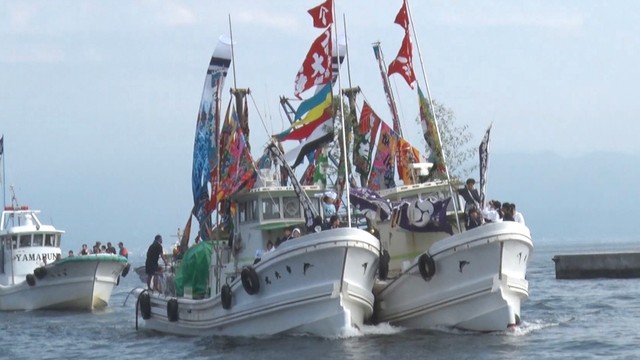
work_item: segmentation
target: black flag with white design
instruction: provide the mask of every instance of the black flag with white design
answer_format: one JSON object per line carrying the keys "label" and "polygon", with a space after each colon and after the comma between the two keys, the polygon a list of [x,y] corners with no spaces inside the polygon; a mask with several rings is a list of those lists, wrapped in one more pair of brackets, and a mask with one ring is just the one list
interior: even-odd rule
{"label": "black flag with white design", "polygon": [[479,147],[479,169],[480,173],[479,182],[480,201],[481,205],[484,204],[485,198],[487,177],[488,159],[488,153],[491,124],[486,132],[482,141]]}

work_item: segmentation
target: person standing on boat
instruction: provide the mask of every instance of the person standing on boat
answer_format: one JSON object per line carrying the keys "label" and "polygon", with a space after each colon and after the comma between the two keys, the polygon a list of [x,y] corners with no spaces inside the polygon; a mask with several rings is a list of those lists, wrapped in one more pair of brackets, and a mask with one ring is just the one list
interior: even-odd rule
{"label": "person standing on boat", "polygon": [[[146,257],[145,268],[145,272],[147,275],[147,288],[152,290],[158,289],[158,278],[156,274],[159,268],[158,263],[160,257],[164,262],[165,266],[167,265],[167,261],[165,256],[163,252],[162,242],[162,238],[159,234],[155,236],[153,243],[149,246]],[[151,287],[151,281],[152,277],[154,285],[153,289]]]}
{"label": "person standing on boat", "polygon": [[331,216],[335,215],[337,211],[336,209],[335,202],[337,198],[337,194],[333,191],[329,191],[324,194],[324,195],[322,199],[323,211],[324,216],[327,222]]}
{"label": "person standing on boat", "polygon": [[79,255],[89,255],[90,253],[88,249],[88,245],[83,243],[82,248],[79,253]]}
{"label": "person standing on boat", "polygon": [[475,184],[475,180],[472,178],[466,179],[466,184],[464,188],[458,190],[458,193],[462,196],[465,201],[465,211],[467,214],[469,210],[474,207],[476,208],[480,208],[480,197],[478,191],[474,188]]}
{"label": "person standing on boat", "polygon": [[119,242],[118,245],[119,249],[119,253],[118,254],[123,257],[128,258],[128,250],[124,247],[123,242]]}
{"label": "person standing on boat", "polygon": [[111,254],[117,254],[117,252],[116,250],[113,246],[111,242],[107,242],[106,251],[106,253]]}

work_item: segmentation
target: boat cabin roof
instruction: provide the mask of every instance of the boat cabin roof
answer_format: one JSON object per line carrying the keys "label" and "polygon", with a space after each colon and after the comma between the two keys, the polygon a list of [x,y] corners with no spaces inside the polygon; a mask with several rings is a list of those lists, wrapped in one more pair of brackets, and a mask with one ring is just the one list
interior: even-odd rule
{"label": "boat cabin roof", "polygon": [[20,207],[5,207],[0,220],[0,234],[33,233],[52,233],[61,234],[65,231],[57,230],[51,225],[45,225],[41,223],[37,215],[41,211],[30,209],[26,206],[22,206]]}

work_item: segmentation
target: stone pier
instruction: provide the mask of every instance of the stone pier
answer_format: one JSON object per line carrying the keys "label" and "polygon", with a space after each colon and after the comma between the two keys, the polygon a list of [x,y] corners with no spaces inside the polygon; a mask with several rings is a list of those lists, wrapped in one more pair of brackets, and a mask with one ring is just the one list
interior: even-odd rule
{"label": "stone pier", "polygon": [[617,253],[601,253],[585,254],[563,255],[557,255],[552,258],[555,263],[556,279],[579,279],[602,278],[635,278],[640,277],[640,252],[619,252]]}

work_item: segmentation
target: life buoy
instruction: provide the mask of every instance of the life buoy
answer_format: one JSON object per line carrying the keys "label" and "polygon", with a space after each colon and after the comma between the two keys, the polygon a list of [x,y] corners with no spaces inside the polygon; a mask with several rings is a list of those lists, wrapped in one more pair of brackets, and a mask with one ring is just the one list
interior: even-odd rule
{"label": "life buoy", "polygon": [[429,281],[434,275],[436,270],[435,267],[435,263],[432,257],[425,253],[420,256],[418,263],[418,268],[422,277],[425,281]]}
{"label": "life buoy", "polygon": [[150,318],[151,316],[151,306],[150,295],[145,291],[139,295],[138,300],[139,306],[141,313],[142,318],[146,320]]}
{"label": "life buoy", "polygon": [[245,266],[242,270],[241,274],[241,278],[243,286],[245,290],[249,295],[253,295],[258,293],[260,288],[259,278],[254,268],[250,266]]}
{"label": "life buoy", "polygon": [[126,277],[129,272],[131,266],[128,262],[127,264],[124,268],[122,272],[122,277]]}
{"label": "life buoy", "polygon": [[285,202],[284,207],[285,207],[285,211],[288,216],[286,217],[290,217],[299,216],[300,212],[300,208],[299,203],[295,200],[297,199],[289,199],[289,201]]}
{"label": "life buoy", "polygon": [[36,282],[36,279],[34,275],[32,274],[27,274],[26,277],[26,281],[29,286],[35,286]]}
{"label": "life buoy", "polygon": [[167,306],[167,317],[170,322],[173,322],[178,321],[179,317],[178,310],[178,300],[174,298],[168,301]]}
{"label": "life buoy", "polygon": [[46,276],[47,272],[46,268],[42,267],[39,267],[34,270],[34,274],[37,279],[40,280],[44,278]]}
{"label": "life buoy", "polygon": [[221,291],[221,301],[223,309],[227,310],[231,308],[232,295],[230,286],[226,284],[222,286]]}
{"label": "life buoy", "polygon": [[389,269],[390,256],[387,250],[385,248],[380,256],[380,262],[378,270],[378,276],[380,280],[386,280],[388,275]]}

